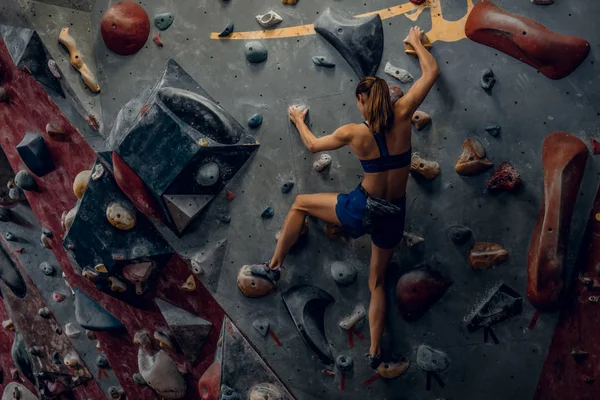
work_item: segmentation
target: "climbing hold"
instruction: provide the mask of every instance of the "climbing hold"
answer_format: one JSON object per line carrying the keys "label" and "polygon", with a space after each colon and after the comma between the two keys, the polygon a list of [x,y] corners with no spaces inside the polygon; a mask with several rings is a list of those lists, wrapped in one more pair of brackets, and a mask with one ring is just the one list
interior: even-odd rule
{"label": "climbing hold", "polygon": [[336,64],[328,60],[326,57],[322,56],[313,56],[312,59],[313,63],[318,66],[328,68],[333,68],[337,65]]}
{"label": "climbing hold", "polygon": [[147,386],[147,382],[144,379],[140,373],[134,373],[132,376],[133,381],[139,385],[143,386]]}
{"label": "climbing hold", "polygon": [[455,226],[451,226],[447,231],[447,235],[450,240],[456,245],[460,245],[464,244],[471,238],[472,234],[471,230],[467,226],[457,225]]}
{"label": "climbing hold", "polygon": [[537,5],[550,5],[554,3],[554,0],[531,0],[531,3]]}
{"label": "climbing hold", "polygon": [[434,179],[440,174],[441,170],[439,163],[423,159],[418,152],[414,152],[411,157],[411,162],[410,171],[417,174],[425,179],[430,180]]}
{"label": "climbing hold", "polygon": [[362,18],[347,18],[327,8],[314,24],[315,31],[328,41],[344,58],[359,77],[372,76],[376,74],[382,58],[384,41],[383,27],[381,17],[377,14]]}
{"label": "climbing hold", "polygon": [[283,395],[279,387],[270,383],[264,383],[260,383],[252,387],[249,392],[248,400],[283,400],[288,397]]}
{"label": "climbing hold", "polygon": [[82,276],[91,282],[95,284],[99,282],[100,278],[100,274],[95,271],[88,268],[84,268],[82,271]]}
{"label": "climbing hold", "polygon": [[296,4],[298,0],[282,0],[282,3],[285,5],[294,5]]}
{"label": "climbing hold", "polygon": [[28,351],[30,355],[37,357],[40,357],[42,354],[42,349],[38,346],[31,346]]}
{"label": "climbing hold", "polygon": [[135,285],[136,289],[136,294],[140,295],[144,293],[144,287],[143,283],[148,280],[153,270],[153,263],[148,261],[146,262],[139,262],[128,264],[124,267],[123,266],[122,274],[124,278]]}
{"label": "climbing hold", "polygon": [[215,184],[219,181],[220,175],[220,170],[219,165],[214,162],[209,162],[200,166],[197,171],[195,177],[196,182],[201,186],[207,187]]}
{"label": "climbing hold", "polygon": [[263,122],[263,118],[261,114],[259,113],[257,113],[253,115],[248,119],[248,125],[251,129],[255,129],[259,127],[262,123]]}
{"label": "climbing hold", "polygon": [[229,22],[226,26],[221,32],[218,36],[221,37],[227,37],[231,35],[234,31],[234,24],[233,22]]}
{"label": "climbing hold", "polygon": [[422,316],[443,296],[446,291],[452,284],[452,280],[444,276],[438,271],[433,269],[426,264],[410,271],[404,273],[398,281],[396,288],[396,296],[399,309],[404,319],[408,321],[413,321],[418,319]]}
{"label": "climbing hold", "polygon": [[261,214],[261,218],[265,219],[269,219],[273,217],[274,215],[274,211],[273,207],[268,206]]}
{"label": "climbing hold", "polygon": [[93,168],[93,170],[91,176],[92,180],[96,181],[102,177],[104,173],[104,168],[101,163],[96,163]]}
{"label": "climbing hold", "polygon": [[195,275],[190,275],[187,279],[181,286],[180,288],[185,291],[190,292],[195,291],[196,289],[196,282],[194,276]]}
{"label": "climbing hold", "polygon": [[64,211],[61,216],[61,225],[64,232],[67,232],[70,228],[73,222],[77,212],[77,208],[75,206],[74,208],[68,211]]}
{"label": "climbing hold", "polygon": [[232,201],[234,200],[236,196],[231,190],[227,189],[225,191],[227,201],[231,202]]}
{"label": "climbing hold", "polygon": [[494,165],[487,158],[485,149],[480,142],[473,138],[467,138],[464,142],[462,148],[462,152],[458,159],[455,168],[457,173],[464,176],[473,176],[481,173],[492,167]]}
{"label": "climbing hold", "polygon": [[163,31],[169,28],[173,22],[174,20],[174,15],[170,13],[160,13],[162,14],[157,14],[154,18],[154,24],[159,30]]}
{"label": "climbing hold", "polygon": [[0,86],[0,103],[4,103],[8,102],[9,99],[8,94],[5,88]]}
{"label": "climbing hold", "polygon": [[488,182],[487,187],[490,191],[499,190],[513,191],[517,189],[521,181],[520,174],[507,162],[502,162],[497,171],[493,174]]}
{"label": "climbing hold", "polygon": [[37,184],[35,180],[30,173],[25,170],[21,170],[16,174],[15,179],[15,184],[21,189],[25,191],[37,191]]}
{"label": "climbing hold", "polygon": [[407,232],[403,232],[403,239],[408,247],[411,248],[416,245],[425,241],[425,239],[416,235]]}
{"label": "climbing hold", "polygon": [[[417,55],[416,51],[412,45],[407,42],[409,38],[409,36],[408,36],[404,39],[404,43],[405,53],[416,57]],[[431,51],[432,45],[432,44],[428,36],[427,36],[424,31],[421,36],[421,42],[425,48],[429,51]]]}
{"label": "climbing hold", "polygon": [[318,172],[322,172],[323,171],[330,166],[332,162],[332,157],[328,154],[321,154],[320,158],[316,161],[313,164],[313,169]]}
{"label": "climbing hold", "polygon": [[47,228],[42,228],[42,235],[48,238],[52,238],[53,236],[52,232]]}
{"label": "climbing hold", "polygon": [[62,302],[66,297],[65,295],[59,292],[53,292],[52,297],[53,295],[53,300],[58,303],[58,302]]}
{"label": "climbing hold", "polygon": [[108,205],[106,212],[106,216],[111,225],[118,229],[123,230],[130,230],[134,228],[136,224],[136,218],[135,211],[130,208],[129,206],[119,202],[113,202]]}
{"label": "climbing hold", "polygon": [[120,55],[130,55],[135,53],[143,47],[147,39],[150,32],[150,20],[145,10],[138,3],[131,1],[120,1],[115,3],[105,11],[101,21],[101,35],[107,47],[112,51]]}
{"label": "climbing hold", "polygon": [[252,322],[253,327],[263,336],[267,335],[269,331],[270,325],[269,321],[265,319],[257,319]]}
{"label": "climbing hold", "polygon": [[283,19],[279,14],[272,10],[271,10],[266,13],[261,15],[257,15],[255,18],[258,23],[262,26],[266,28],[270,28],[275,26],[282,22],[284,20]]}
{"label": "climbing hold", "polygon": [[588,352],[578,348],[574,348],[571,350],[571,354],[574,360],[578,363],[580,363],[584,361],[588,358],[589,354]]}
{"label": "climbing hold", "polygon": [[77,355],[73,354],[74,353],[69,353],[63,358],[63,362],[67,367],[72,368],[76,368],[80,365]]}
{"label": "climbing hold", "polygon": [[551,79],[561,79],[567,76],[572,72],[585,60],[590,50],[590,43],[580,38],[558,34],[548,29],[537,22],[524,17],[506,12],[489,1],[484,1],[477,3],[470,13],[465,26],[465,33],[467,37],[474,41],[494,48],[530,65]]}
{"label": "climbing hold", "polygon": [[237,283],[239,288],[245,296],[254,298],[266,295],[272,292],[276,287],[275,283],[270,280],[256,276],[251,273],[251,265],[244,265],[240,270],[237,277]]}
{"label": "climbing hold", "polygon": [[153,355],[148,354],[141,347],[138,351],[138,367],[141,375],[145,382],[161,396],[168,399],[178,399],[184,397],[186,390],[186,383],[179,371],[177,365],[173,359],[163,350]]}
{"label": "climbing hold", "polygon": [[39,267],[45,275],[50,276],[54,275],[54,273],[55,271],[53,266],[48,263],[49,262],[43,261],[45,262],[40,263]]}
{"label": "climbing hold", "polygon": [[366,311],[363,305],[359,304],[360,305],[356,305],[352,313],[342,319],[339,323],[340,328],[347,330],[351,329],[364,318],[366,317]]}
{"label": "climbing hold", "polygon": [[231,216],[228,214],[220,213],[216,215],[216,216],[218,220],[226,224],[229,224],[231,221]]}
{"label": "climbing hold", "polygon": [[30,391],[23,385],[14,381],[19,380],[18,376],[10,377],[14,382],[9,382],[4,388],[2,396],[2,400],[36,400],[39,398]]}
{"label": "climbing hold", "polygon": [[403,357],[400,361],[396,362],[386,362],[382,363],[377,369],[377,373],[382,377],[386,379],[393,379],[398,377],[404,374],[408,369],[410,365],[410,361]]}
{"label": "climbing hold", "polygon": [[2,328],[8,331],[13,331],[15,330],[13,321],[11,320],[13,319],[10,319],[2,321]]}
{"label": "climbing hold", "polygon": [[11,210],[6,208],[0,207],[0,221],[3,222],[10,222],[12,218],[12,214]]}
{"label": "climbing hold", "polygon": [[494,74],[492,70],[488,68],[483,71],[480,80],[480,84],[483,89],[487,91],[491,90],[495,84],[496,83],[496,79]]}
{"label": "climbing hold", "polygon": [[52,355],[52,362],[57,365],[63,364],[59,353],[58,352],[54,352]]}
{"label": "climbing hold", "polygon": [[260,42],[256,41],[249,41],[245,46],[245,54],[248,61],[252,63],[262,63],[267,59],[268,55],[268,51],[266,47]]}
{"label": "climbing hold", "polygon": [[401,88],[397,86],[393,85],[388,85],[392,104],[394,105],[398,100],[404,96],[404,94]]}
{"label": "climbing hold", "polygon": [[111,275],[108,279],[110,283],[110,290],[114,292],[122,293],[126,291],[127,289],[127,285],[116,277],[112,276]]}
{"label": "climbing hold", "polygon": [[9,241],[15,241],[16,239],[16,237],[10,232],[6,232],[4,235],[6,240]]}
{"label": "climbing hold", "polygon": [[286,194],[290,192],[294,186],[294,181],[287,181],[282,184],[281,191],[284,194]]}
{"label": "climbing hold", "polygon": [[120,400],[122,399],[124,395],[124,391],[121,387],[112,386],[108,388],[107,393],[108,393],[111,400]]}
{"label": "climbing hold", "polygon": [[324,317],[325,311],[328,305],[334,302],[333,297],[323,290],[317,287],[305,285],[300,285],[291,288],[286,292],[282,294],[282,298],[286,307],[292,318],[300,334],[306,343],[317,355],[322,361],[328,364],[333,362],[330,346],[325,334],[324,325]]}
{"label": "climbing hold", "polygon": [[109,272],[104,264],[99,264],[94,267],[94,270],[100,273],[107,273]]}
{"label": "climbing hold", "polygon": [[406,84],[412,82],[414,79],[412,75],[407,71],[401,68],[395,67],[389,62],[387,62],[384,69],[385,73],[397,79],[402,83]]}
{"label": "climbing hold", "polygon": [[208,368],[201,377],[198,382],[197,388],[199,393],[202,400],[219,400],[219,393],[221,377],[221,365],[219,360],[215,360]]}
{"label": "climbing hold", "polygon": [[357,272],[356,268],[352,265],[342,261],[334,261],[331,266],[331,274],[334,280],[338,285],[343,286],[347,286],[351,284],[355,281],[357,276]]}
{"label": "climbing hold", "polygon": [[51,59],[49,59],[47,64],[50,71],[54,78],[59,79],[61,79],[61,75],[58,67],[55,61]]}
{"label": "climbing hold", "polygon": [[348,372],[352,370],[354,365],[353,364],[353,360],[349,355],[345,354],[341,354],[336,357],[335,364],[338,369],[343,372]]}
{"label": "climbing hold", "polygon": [[496,265],[498,265],[506,261],[508,257],[508,252],[501,246],[494,243],[476,242],[469,252],[468,259],[469,264],[472,269],[481,270],[488,269]]}
{"label": "climbing hold", "polygon": [[19,187],[15,186],[9,189],[9,197],[11,200],[18,201],[26,200],[26,197],[25,197],[23,192]]}
{"label": "climbing hold", "polygon": [[70,63],[80,74],[83,81],[90,90],[94,93],[100,92],[100,87],[96,78],[83,59],[83,57],[77,46],[75,39],[70,34],[69,28],[63,28],[59,35],[58,40],[68,51],[70,55]]}
{"label": "climbing hold", "polygon": [[600,142],[594,138],[590,138],[590,143],[591,141],[593,155],[597,155],[600,154]]}
{"label": "climbing hold", "polygon": [[411,122],[413,122],[412,123],[418,131],[420,131],[424,128],[431,123],[431,117],[426,113],[422,111],[417,111],[413,114]]}
{"label": "climbing hold", "polygon": [[419,5],[423,4],[426,0],[410,0],[410,2],[414,4]]}
{"label": "climbing hold", "polygon": [[220,400],[242,400],[242,398],[240,394],[228,386],[226,385],[221,385],[221,395]]}
{"label": "climbing hold", "polygon": [[156,45],[157,46],[161,48],[165,45],[164,44],[161,39],[160,36],[160,31],[157,31],[153,36],[152,40]]}
{"label": "climbing hold", "polygon": [[105,309],[88,296],[78,288],[74,286],[75,304],[75,316],[78,324],[85,329],[93,331],[120,331],[124,329],[124,325]]}
{"label": "climbing hold", "polygon": [[160,348],[172,353],[176,351],[173,343],[171,339],[168,334],[168,333],[158,330],[156,330],[153,334],[154,339],[158,340],[159,346]]}
{"label": "climbing hold", "polygon": [[490,126],[486,126],[485,129],[487,133],[494,137],[498,137],[501,131],[501,126],[497,125],[488,125]]}
{"label": "climbing hold", "polygon": [[488,291],[483,299],[464,319],[464,321],[469,332],[474,332],[479,329],[493,326],[513,316],[521,314],[522,310],[522,297],[514,290],[504,283],[500,283]]}
{"label": "climbing hold", "polygon": [[139,331],[134,334],[133,342],[138,345],[142,348],[148,351],[152,349],[152,340],[148,332],[144,330],[145,331]]}
{"label": "climbing hold", "polygon": [[50,312],[48,308],[47,307],[43,307],[38,310],[38,315],[43,318],[46,319],[50,318]]}
{"label": "climbing hold", "polygon": [[75,195],[78,199],[82,198],[87,187],[91,174],[91,170],[84,170],[77,174],[74,180],[73,185],[73,191]]}
{"label": "climbing hold", "polygon": [[417,366],[422,370],[428,372],[439,372],[443,371],[449,367],[449,360],[446,354],[443,352],[426,345],[420,345],[417,350]]}

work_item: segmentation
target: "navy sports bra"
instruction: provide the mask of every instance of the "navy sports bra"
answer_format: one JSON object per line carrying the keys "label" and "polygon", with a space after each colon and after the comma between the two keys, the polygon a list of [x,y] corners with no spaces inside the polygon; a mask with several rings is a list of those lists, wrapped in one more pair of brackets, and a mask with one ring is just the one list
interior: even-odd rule
{"label": "navy sports bra", "polygon": [[[378,158],[367,160],[360,160],[363,170],[367,173],[374,173],[403,168],[409,166],[411,162],[411,155],[412,149],[397,155],[390,155],[387,146],[385,136],[374,134],[375,140],[381,156]],[[368,127],[367,122],[363,123]]]}

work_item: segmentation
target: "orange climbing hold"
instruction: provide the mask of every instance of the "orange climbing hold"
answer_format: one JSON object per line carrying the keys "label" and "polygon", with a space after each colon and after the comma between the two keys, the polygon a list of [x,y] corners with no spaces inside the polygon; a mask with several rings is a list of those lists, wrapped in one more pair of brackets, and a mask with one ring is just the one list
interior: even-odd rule
{"label": "orange climbing hold", "polygon": [[240,270],[237,279],[237,283],[239,288],[245,296],[253,298],[264,296],[272,292],[276,287],[275,283],[267,279],[255,276],[251,272],[251,267],[248,265],[244,265]]}
{"label": "orange climbing hold", "polygon": [[498,265],[506,261],[508,257],[508,253],[500,244],[481,242],[479,242],[474,244],[473,248],[469,251],[468,260],[471,269],[480,270],[488,269],[496,265]]}
{"label": "orange climbing hold", "polygon": [[221,380],[221,365],[219,361],[215,361],[209,367],[198,381],[198,390],[201,400],[218,400],[219,396],[219,391]]}

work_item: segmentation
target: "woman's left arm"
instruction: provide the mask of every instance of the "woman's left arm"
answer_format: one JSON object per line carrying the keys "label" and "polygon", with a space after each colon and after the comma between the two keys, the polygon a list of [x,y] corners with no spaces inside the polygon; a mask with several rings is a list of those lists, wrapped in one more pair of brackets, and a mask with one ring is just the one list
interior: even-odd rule
{"label": "woman's left arm", "polygon": [[352,132],[351,125],[346,125],[339,128],[332,134],[318,138],[310,131],[304,120],[307,110],[302,110],[291,106],[289,111],[290,119],[296,126],[300,134],[301,138],[307,149],[313,153],[338,149],[350,143],[352,138]]}

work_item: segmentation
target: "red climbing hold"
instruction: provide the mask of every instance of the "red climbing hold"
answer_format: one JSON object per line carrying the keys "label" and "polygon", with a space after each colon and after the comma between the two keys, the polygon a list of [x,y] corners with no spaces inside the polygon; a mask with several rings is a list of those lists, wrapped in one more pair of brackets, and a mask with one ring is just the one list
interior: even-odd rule
{"label": "red climbing hold", "polygon": [[120,55],[130,55],[135,53],[141,49],[145,44],[150,32],[150,21],[145,9],[136,2],[128,1],[119,1],[114,4],[105,12],[101,22],[101,35],[107,47],[112,51]]}
{"label": "red climbing hold", "polygon": [[201,400],[218,400],[219,396],[220,383],[221,379],[221,365],[219,361],[215,361],[205,372],[199,380],[198,383],[198,390]]}
{"label": "red climbing hold", "polygon": [[513,191],[517,189],[521,181],[519,173],[507,162],[503,162],[498,169],[492,176],[487,185],[488,190],[498,190]]}
{"label": "red climbing hold", "polygon": [[590,138],[590,140],[592,147],[593,154],[596,155],[600,154],[600,142],[594,138]]}
{"label": "red climbing hold", "polygon": [[154,34],[153,38],[153,42],[159,47],[163,47],[164,45],[160,37],[160,32],[158,31]]}
{"label": "red climbing hold", "polygon": [[233,192],[228,189],[226,189],[226,197],[229,202],[233,201],[236,197],[236,196]]}
{"label": "red climbing hold", "polygon": [[410,2],[414,4],[419,5],[423,4],[426,1],[424,0],[410,0]]}

